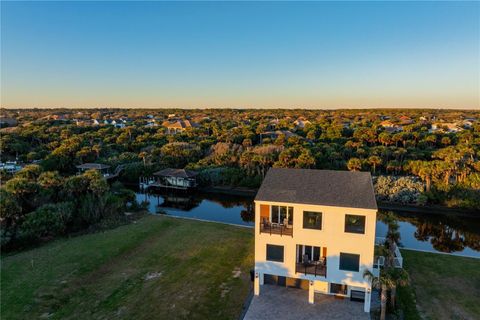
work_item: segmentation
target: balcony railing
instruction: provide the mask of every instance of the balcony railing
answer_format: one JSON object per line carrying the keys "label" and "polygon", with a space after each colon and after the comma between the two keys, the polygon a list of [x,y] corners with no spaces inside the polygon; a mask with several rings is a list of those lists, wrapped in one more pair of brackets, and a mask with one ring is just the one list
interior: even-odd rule
{"label": "balcony railing", "polygon": [[292,226],[288,226],[281,224],[266,222],[261,222],[260,225],[260,233],[276,234],[288,236],[293,236],[293,228]]}
{"label": "balcony railing", "polygon": [[314,262],[308,263],[297,263],[296,266],[296,273],[303,273],[306,275],[308,274],[316,276],[326,277],[326,269],[327,269],[326,265],[318,261]]}

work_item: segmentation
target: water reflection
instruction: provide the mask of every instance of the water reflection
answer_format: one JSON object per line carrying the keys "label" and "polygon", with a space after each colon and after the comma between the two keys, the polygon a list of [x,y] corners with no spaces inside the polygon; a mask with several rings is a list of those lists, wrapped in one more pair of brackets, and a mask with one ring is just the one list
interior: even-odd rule
{"label": "water reflection", "polygon": [[164,192],[144,193],[136,192],[137,202],[147,202],[149,212],[157,214],[167,214],[177,216],[235,224],[249,226],[253,226],[254,220],[254,208],[253,199],[249,197],[244,197],[191,192],[177,192],[179,191],[170,192],[162,191]]}
{"label": "water reflection", "polygon": [[[409,248],[447,253],[454,253],[460,255],[480,257],[480,219],[451,216],[401,212],[394,212],[393,215],[397,220],[400,227],[401,243],[405,248]],[[380,211],[379,218],[377,225],[377,235],[382,236],[386,234],[387,228],[386,224],[382,221],[382,215],[384,212]]]}
{"label": "water reflection", "polygon": [[[480,219],[476,218],[402,212],[396,211],[390,216],[397,221],[401,238],[400,242],[402,247],[428,251],[449,253],[459,255],[480,257]],[[254,226],[254,206],[252,198],[214,194],[187,192],[178,192],[168,193],[163,192],[149,194],[137,193],[138,202],[148,201],[148,211],[158,214],[163,214],[236,224],[239,225]],[[387,232],[387,224],[382,220],[385,212],[380,211],[378,216],[376,236],[385,236]]]}

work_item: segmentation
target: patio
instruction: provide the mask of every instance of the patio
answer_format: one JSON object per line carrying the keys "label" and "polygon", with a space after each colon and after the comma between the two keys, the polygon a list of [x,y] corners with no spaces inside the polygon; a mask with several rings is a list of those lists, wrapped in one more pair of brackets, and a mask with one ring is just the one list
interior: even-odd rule
{"label": "patio", "polygon": [[273,319],[277,320],[290,319],[302,320],[323,319],[339,319],[366,320],[370,319],[369,314],[363,311],[363,303],[350,301],[349,299],[340,299],[332,296],[320,294],[315,294],[315,302],[313,305],[308,303],[308,291],[299,289],[289,288],[273,285],[262,285],[259,296],[254,296],[248,310],[245,315],[244,320],[262,320]]}

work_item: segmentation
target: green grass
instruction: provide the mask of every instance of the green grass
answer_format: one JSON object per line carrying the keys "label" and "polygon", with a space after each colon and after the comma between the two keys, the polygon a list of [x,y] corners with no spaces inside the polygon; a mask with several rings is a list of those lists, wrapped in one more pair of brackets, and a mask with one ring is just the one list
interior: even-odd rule
{"label": "green grass", "polygon": [[[251,287],[249,271],[253,264],[253,230],[218,224],[161,217],[148,216],[134,223],[101,233],[90,234],[69,239],[58,240],[41,247],[2,258],[1,272],[1,319],[32,319],[47,316],[51,319],[170,319],[174,318],[203,319],[234,319],[241,313],[242,305]],[[159,273],[158,277],[146,281],[146,274]]]}
{"label": "green grass", "polygon": [[[480,260],[478,259],[444,255],[440,254],[402,250],[402,254],[404,259],[404,266],[409,273],[411,278],[411,286],[415,293],[417,306],[419,311],[423,318],[430,319],[478,319],[480,312],[480,305],[479,301],[480,293]],[[414,311],[407,307],[409,314],[415,315]],[[404,297],[410,293],[407,292]]]}

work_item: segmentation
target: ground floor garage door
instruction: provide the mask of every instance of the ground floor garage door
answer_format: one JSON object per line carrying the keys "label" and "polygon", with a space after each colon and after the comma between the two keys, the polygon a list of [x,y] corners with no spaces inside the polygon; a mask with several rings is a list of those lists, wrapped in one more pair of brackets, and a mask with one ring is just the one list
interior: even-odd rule
{"label": "ground floor garage door", "polygon": [[365,293],[364,291],[352,290],[350,291],[351,295],[350,297],[351,301],[357,301],[364,302],[365,300]]}

